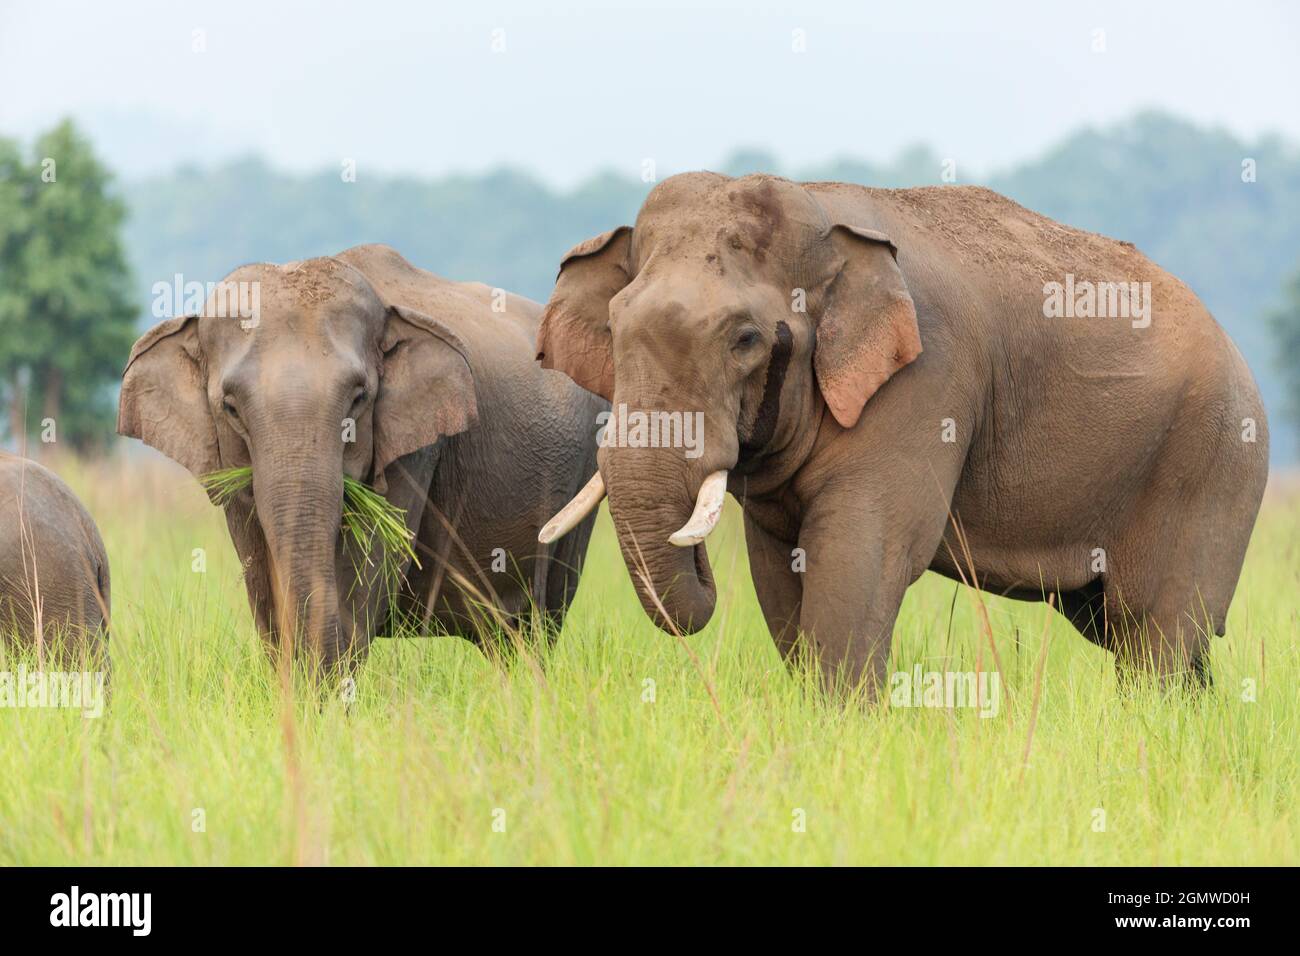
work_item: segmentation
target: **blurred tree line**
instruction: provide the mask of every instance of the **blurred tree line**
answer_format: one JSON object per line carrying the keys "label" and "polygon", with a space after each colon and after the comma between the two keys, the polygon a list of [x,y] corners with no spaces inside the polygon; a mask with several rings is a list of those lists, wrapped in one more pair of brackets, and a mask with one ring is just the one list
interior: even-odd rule
{"label": "blurred tree line", "polygon": [[[13,144],[0,141],[0,375],[7,396],[20,387],[29,398],[27,425],[33,428],[47,408],[61,409],[69,439],[111,434],[112,390],[132,342],[131,315],[140,328],[157,321],[154,285],[215,281],[246,261],[284,261],[333,253],[365,241],[391,244],[417,265],[450,278],[481,281],[545,301],[563,252],[583,239],[632,220],[651,183],[641,181],[639,168],[595,175],[570,191],[556,190],[516,169],[430,179],[373,175],[361,166],[352,182],[339,168],[309,175],[288,175],[253,157],[203,169],[191,167],[125,185],[120,195],[130,213],[123,237],[136,283],[129,297],[116,234],[123,205],[108,193],[105,173],[66,123],[37,143],[26,163]],[[1198,127],[1165,114],[1145,113],[1105,129],[1083,128],[1031,162],[985,177],[920,145],[888,162],[874,163],[848,158],[791,170],[763,150],[738,150],[718,168],[733,175],[763,170],[805,180],[836,180],[888,187],[973,182],[989,186],[1059,221],[1132,242],[1196,290],[1242,349],[1272,411],[1275,461],[1295,460],[1300,419],[1300,153],[1275,136],[1244,143],[1226,131]],[[58,155],[58,191],[41,181],[40,159]],[[1295,429],[1287,429],[1282,411],[1291,410]]]}
{"label": "blurred tree line", "polygon": [[[772,172],[804,180],[836,180],[888,187],[974,182],[989,186],[1052,218],[1133,243],[1196,290],[1243,350],[1273,414],[1274,458],[1294,461],[1297,445],[1281,416],[1288,387],[1300,393],[1300,355],[1274,334],[1268,319],[1289,276],[1300,270],[1300,153],[1275,136],[1244,143],[1225,131],[1200,127],[1153,111],[1105,129],[1081,129],[1032,161],[983,178],[921,145],[881,164],[845,158],[811,167],[788,168],[763,150],[738,150],[718,168],[726,173]],[[184,272],[186,279],[218,280],[239,263],[261,260],[283,261],[335,252],[361,242],[388,242],[417,265],[451,278],[478,280],[545,301],[562,254],[575,243],[621,223],[631,223],[651,183],[641,182],[639,165],[594,176],[570,191],[558,191],[517,170],[430,179],[371,175],[361,166],[354,182],[345,182],[339,169],[300,177],[279,172],[255,158],[204,170],[188,168],[128,186],[126,194],[133,215],[127,231],[134,269],[145,285]]]}
{"label": "blurred tree line", "polygon": [[12,447],[19,448],[33,438],[70,446],[82,452],[104,447],[115,430],[114,385],[133,340],[140,307],[129,274],[120,230],[126,218],[126,203],[109,193],[109,174],[71,124],[65,121],[37,139],[27,157],[13,141],[0,139],[0,389],[7,411],[2,425]]}
{"label": "blurred tree line", "polygon": [[1292,425],[1300,431],[1300,269],[1296,270],[1288,282],[1281,304],[1269,317],[1272,330],[1277,340],[1283,373],[1283,386],[1284,390],[1283,411]]}

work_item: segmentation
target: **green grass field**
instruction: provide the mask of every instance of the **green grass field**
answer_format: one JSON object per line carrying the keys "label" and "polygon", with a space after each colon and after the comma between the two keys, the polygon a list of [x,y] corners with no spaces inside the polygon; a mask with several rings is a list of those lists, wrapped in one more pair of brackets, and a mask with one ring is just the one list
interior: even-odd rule
{"label": "green grass field", "polygon": [[[379,641],[359,679],[355,704],[287,702],[254,629],[223,520],[191,478],[172,466],[136,460],[89,465],[55,462],[100,524],[113,565],[113,696],[98,721],[60,710],[0,709],[0,864],[1297,864],[1300,856],[1300,653],[1296,641],[1300,564],[1300,495],[1273,491],[1260,520],[1224,638],[1213,641],[1214,689],[1199,697],[1117,692],[1111,660],[1043,606],[986,598],[1001,674],[1001,709],[986,720],[970,709],[883,707],[870,711],[826,705],[787,674],[762,623],[747,571],[735,507],[709,545],[721,593],[709,628],[683,641],[655,629],[642,614],[603,514],[576,603],[556,646],[503,672],[458,638]],[[975,593],[929,574],[909,594],[896,632],[892,670],[970,670],[994,666]],[[206,549],[206,573],[192,571],[195,548]],[[1045,641],[1041,684],[1034,679]]]}

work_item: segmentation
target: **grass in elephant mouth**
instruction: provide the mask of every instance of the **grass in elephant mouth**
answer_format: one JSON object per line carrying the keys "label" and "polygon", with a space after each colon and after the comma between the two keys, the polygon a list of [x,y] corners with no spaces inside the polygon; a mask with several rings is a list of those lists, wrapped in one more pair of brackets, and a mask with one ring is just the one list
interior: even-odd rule
{"label": "grass in elephant mouth", "polygon": [[[345,475],[343,479],[344,493],[343,498],[342,529],[368,564],[373,563],[370,557],[376,538],[381,546],[379,570],[385,580],[392,583],[399,577],[402,560],[408,558],[418,567],[419,563],[413,545],[413,535],[405,523],[405,511],[394,505],[369,486]],[[206,474],[200,480],[216,505],[224,508],[235,495],[252,484],[252,468],[247,466],[224,469]]]}

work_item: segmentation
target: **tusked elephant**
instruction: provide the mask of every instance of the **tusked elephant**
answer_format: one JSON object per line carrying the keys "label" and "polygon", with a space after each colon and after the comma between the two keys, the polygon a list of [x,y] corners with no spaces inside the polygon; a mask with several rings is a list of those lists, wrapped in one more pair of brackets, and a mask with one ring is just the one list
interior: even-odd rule
{"label": "tusked elephant", "polygon": [[36,461],[0,452],[0,639],[15,639],[25,647],[43,641],[42,649],[71,661],[103,649],[111,610],[109,562],[98,528],[80,501],[59,477]]}
{"label": "tusked elephant", "polygon": [[1088,639],[1115,652],[1123,671],[1205,678],[1209,633],[1221,634],[1266,481],[1269,433],[1257,388],[1238,350],[1190,289],[1128,244],[1060,225],[986,189],[961,186],[893,190],[701,172],[667,178],[649,194],[632,228],[623,226],[580,244],[566,255],[538,333],[538,357],[621,409],[703,412],[704,454],[602,441],[598,474],[582,499],[560,513],[549,536],[560,533],[605,491],[625,560],[646,610],[661,625],[692,632],[710,620],[716,591],[703,544],[728,490],[741,502],[752,577],[769,630],[785,655],[811,653],[828,687],[879,689],[903,592],[928,568],[1003,595],[1054,602]]}
{"label": "tusked elephant", "polygon": [[[398,617],[469,638],[485,650],[495,650],[494,638],[539,619],[553,633],[574,595],[591,528],[588,521],[569,542],[547,549],[535,540],[545,518],[578,490],[595,470],[594,420],[604,403],[559,374],[539,368],[532,357],[540,305],[480,284],[448,281],[413,266],[390,247],[364,244],[333,256],[283,264],[255,264],[238,268],[212,290],[201,315],[166,319],[136,342],[123,376],[118,432],[147,442],[197,475],[251,465],[251,484],[226,504],[227,527],[244,566],[245,587],[260,632],[273,652],[291,640],[318,669],[361,662],[374,636],[389,633]],[[402,586],[395,590],[342,531],[344,475],[369,485],[405,512],[419,566],[401,561]]]}

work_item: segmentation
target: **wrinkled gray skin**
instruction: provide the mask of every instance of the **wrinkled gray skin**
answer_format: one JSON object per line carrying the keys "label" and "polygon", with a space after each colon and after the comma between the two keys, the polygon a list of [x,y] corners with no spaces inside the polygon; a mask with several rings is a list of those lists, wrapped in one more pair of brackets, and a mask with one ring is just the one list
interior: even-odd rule
{"label": "wrinkled gray skin", "polygon": [[[371,245],[304,262],[242,266],[224,281],[260,283],[258,324],[221,311],[210,297],[202,316],[166,320],[138,340],[124,374],[118,431],[145,440],[198,475],[251,464],[254,482],[227,506],[228,529],[245,567],[245,582],[258,627],[272,650],[290,635],[325,667],[362,660],[372,638],[391,629],[394,610],[484,645],[502,624],[517,628],[536,606],[554,629],[573,596],[593,521],[584,522],[572,539],[545,548],[535,541],[540,527],[595,471],[595,419],[603,404],[563,376],[537,367],[531,352],[541,306],[479,284],[451,282],[415,268],[389,247]],[[422,567],[403,565],[404,585],[393,610],[385,589],[341,532],[343,474],[370,484],[406,513]],[[355,421],[355,441],[345,441],[346,420]]]}
{"label": "wrinkled gray skin", "polygon": [[51,651],[77,653],[84,648],[95,650],[105,637],[110,607],[110,583],[108,559],[96,525],[79,500],[58,476],[34,461],[0,452],[0,637],[16,636],[23,645],[35,641],[38,628]]}
{"label": "wrinkled gray skin", "polygon": [[[1128,244],[1062,226],[983,188],[945,187],[900,190],[696,173],[671,177],[652,190],[635,222],[583,243],[565,257],[537,344],[544,365],[631,409],[699,410],[705,414],[704,455],[689,461],[678,448],[601,448],[599,462],[621,547],[646,610],[662,625],[696,630],[713,614],[715,588],[703,546],[675,548],[666,539],[687,520],[705,475],[726,468],[729,491],[742,502],[753,582],[773,638],[787,656],[812,652],[828,686],[880,685],[903,592],[927,569],[970,579],[991,592],[1055,603],[1087,638],[1115,652],[1122,664],[1204,676],[1209,633],[1221,634],[1268,474],[1268,429],[1256,386],[1239,352],[1191,291]],[[1075,280],[1151,283],[1151,323],[1138,329],[1129,318],[1046,318],[1045,284]],[[664,613],[634,570],[643,561]],[[796,570],[796,547],[806,554],[806,571]]]}

